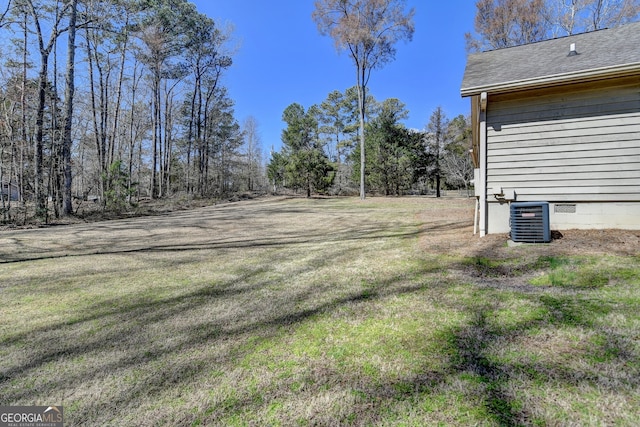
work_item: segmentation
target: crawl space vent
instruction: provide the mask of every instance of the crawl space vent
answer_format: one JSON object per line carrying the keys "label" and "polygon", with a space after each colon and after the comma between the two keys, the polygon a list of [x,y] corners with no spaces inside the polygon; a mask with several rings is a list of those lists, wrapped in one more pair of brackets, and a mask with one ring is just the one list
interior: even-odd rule
{"label": "crawl space vent", "polygon": [[555,204],[554,207],[554,213],[576,213],[576,205],[574,204]]}
{"label": "crawl space vent", "polygon": [[550,242],[551,236],[549,222],[549,206],[548,202],[519,202],[510,204],[511,240],[515,242],[534,243],[545,243]]}

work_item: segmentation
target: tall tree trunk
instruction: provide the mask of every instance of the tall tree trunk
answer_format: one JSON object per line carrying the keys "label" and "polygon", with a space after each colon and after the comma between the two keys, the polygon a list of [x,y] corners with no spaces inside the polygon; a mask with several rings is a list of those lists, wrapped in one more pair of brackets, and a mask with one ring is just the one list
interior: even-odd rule
{"label": "tall tree trunk", "polygon": [[200,84],[200,79],[198,70],[196,70],[194,88],[190,103],[190,113],[188,126],[187,143],[187,161],[185,179],[185,188],[187,193],[190,194],[192,190],[191,185],[191,154],[193,143],[195,119],[196,102],[197,94]]}
{"label": "tall tree trunk", "polygon": [[208,124],[208,109],[205,107],[202,120],[203,124],[203,129],[201,137],[201,196],[204,197],[208,194],[208,181],[209,159],[209,141],[207,128]]}
{"label": "tall tree trunk", "polygon": [[359,101],[360,141],[360,197],[363,201],[366,197],[365,188],[365,126],[366,96],[365,73],[365,68],[362,64],[358,64],[357,71],[357,89]]}
{"label": "tall tree trunk", "polygon": [[[92,120],[94,135],[94,141],[98,157],[99,171],[101,175],[104,173],[105,167],[105,159],[104,144],[101,143],[100,134],[101,134],[98,123],[98,110],[96,100],[94,77],[93,52],[91,46],[91,35],[87,27],[86,32],[87,43],[86,46],[88,62],[89,79],[90,99],[92,114]],[[100,197],[104,200],[105,187],[104,184],[104,180],[101,176],[100,181]]]}
{"label": "tall tree trunk", "polygon": [[[49,93],[51,109],[50,126],[49,177],[49,183],[47,192],[51,197],[52,204],[55,218],[59,218],[62,205],[61,183],[61,159],[62,155],[61,148],[61,140],[58,131],[58,78],[58,70],[57,43],[54,43],[52,49],[53,57],[52,84]],[[56,21],[59,21],[59,13],[58,2],[56,2]]]}
{"label": "tall tree trunk", "polygon": [[27,74],[27,68],[28,64],[27,59],[28,32],[27,23],[27,13],[25,13],[23,23],[24,27],[23,42],[23,64],[21,80],[21,135],[22,139],[20,147],[19,170],[19,185],[20,201],[24,208],[25,200],[25,191],[26,187],[25,182],[25,152],[27,148],[27,113],[26,96]]}
{"label": "tall tree trunk", "polygon": [[206,131],[207,115],[205,110],[203,113],[204,103],[203,105],[202,89],[201,84],[198,88],[198,99],[197,104],[198,106],[196,118],[196,142],[198,149],[198,157],[199,161],[198,166],[198,189],[201,196],[205,196],[205,170],[206,152],[205,148],[206,136]]}
{"label": "tall tree trunk", "polygon": [[155,69],[154,72],[153,95],[154,99],[153,106],[153,150],[152,159],[151,182],[151,197],[152,199],[156,198],[158,194],[157,177],[158,155],[158,146],[160,142],[161,129],[160,116],[160,81],[159,70]]}
{"label": "tall tree trunk", "polygon": [[74,69],[75,47],[77,7],[77,0],[72,0],[70,14],[69,27],[67,67],[65,97],[66,109],[62,148],[62,165],[64,178],[63,203],[63,211],[64,215],[71,215],[73,211],[72,208],[72,180],[71,157],[72,136],[71,132],[73,115],[73,102],[75,89],[74,82]]}
{"label": "tall tree trunk", "polygon": [[[14,136],[15,131],[12,126],[11,131],[11,154],[10,172],[9,183],[15,183],[12,185],[17,186],[18,180],[17,156],[16,139],[15,134]],[[12,190],[10,189],[10,194],[8,202],[8,210],[7,214],[10,221],[11,218],[11,205],[12,199],[11,194]],[[15,110],[15,105],[13,109]]]}
{"label": "tall tree trunk", "polygon": [[164,136],[164,145],[162,161],[163,162],[162,169],[163,194],[168,196],[170,188],[171,159],[173,151],[173,90],[179,82],[179,79],[166,91],[165,96],[164,127],[165,131]]}
{"label": "tall tree trunk", "polygon": [[43,48],[41,51],[41,67],[39,72],[38,91],[38,101],[36,119],[36,135],[34,143],[34,186],[36,206],[36,216],[46,220],[47,215],[46,210],[46,197],[44,185],[43,158],[44,122],[44,112],[46,100],[46,94],[48,67],[48,53]]}
{"label": "tall tree trunk", "polygon": [[136,61],[133,70],[131,98],[131,105],[129,129],[129,156],[128,167],[127,190],[128,203],[131,203],[133,171],[133,164],[135,145],[134,129],[135,111],[136,100],[137,84],[137,70],[138,64]]}
{"label": "tall tree trunk", "polygon": [[[124,27],[125,31],[123,35],[124,39],[122,43],[120,54],[119,76],[118,77],[116,98],[114,108],[112,128],[110,133],[109,156],[109,166],[116,160],[115,155],[115,149],[118,142],[118,129],[121,107],[122,91],[124,79],[124,71],[126,60],[126,51],[128,44],[128,17],[127,15]],[[108,100],[104,101],[108,103]]]}
{"label": "tall tree trunk", "polygon": [[34,195],[36,203],[36,216],[42,219],[47,219],[46,206],[46,192],[44,185],[43,152],[44,134],[44,112],[46,104],[46,92],[48,84],[48,59],[53,45],[58,35],[57,28],[58,20],[53,27],[51,37],[47,45],[45,46],[43,35],[38,14],[31,0],[26,3],[33,18],[39,47],[40,59],[41,63],[38,75],[38,99],[36,113],[36,132],[34,144]]}
{"label": "tall tree trunk", "polygon": [[3,143],[0,147],[0,208],[2,212],[2,221],[8,221],[9,217],[9,209],[7,208],[7,204],[10,203],[12,189],[10,184],[11,180],[6,180],[7,184],[7,196],[5,201],[5,194],[4,190],[5,186],[4,167],[3,161],[4,155],[5,146]]}

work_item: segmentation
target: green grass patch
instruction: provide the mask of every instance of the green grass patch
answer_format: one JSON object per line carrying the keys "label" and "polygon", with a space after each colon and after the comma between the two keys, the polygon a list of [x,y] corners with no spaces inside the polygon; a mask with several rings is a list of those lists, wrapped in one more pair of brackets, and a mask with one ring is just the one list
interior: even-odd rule
{"label": "green grass patch", "polygon": [[633,264],[633,258],[603,257],[599,258],[589,257],[539,257],[537,264],[540,274],[530,281],[535,286],[554,286],[567,288],[588,289],[595,289],[604,287],[611,284],[615,285],[619,283],[638,283],[640,279],[639,270],[635,267],[629,267],[628,264]]}

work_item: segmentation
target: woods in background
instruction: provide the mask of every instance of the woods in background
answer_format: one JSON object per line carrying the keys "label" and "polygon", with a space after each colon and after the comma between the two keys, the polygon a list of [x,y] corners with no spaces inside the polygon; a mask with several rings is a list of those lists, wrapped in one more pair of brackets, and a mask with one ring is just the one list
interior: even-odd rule
{"label": "woods in background", "polygon": [[[433,194],[439,197],[442,189],[468,189],[473,175],[473,168],[469,150],[471,146],[471,131],[469,118],[461,115],[450,121],[441,107],[435,108],[424,130],[409,129],[401,122],[408,117],[409,112],[400,100],[392,98],[379,102],[367,93],[366,110],[365,148],[367,152],[365,167],[365,182],[369,193],[382,195]],[[360,133],[357,88],[350,88],[343,93],[332,91],[322,103],[310,107],[306,110],[296,102],[285,109],[282,120],[288,125],[282,135],[283,147],[281,151],[272,153],[271,160],[267,168],[268,176],[274,191],[281,189],[303,190],[308,197],[312,194],[358,194],[358,185],[360,174]]]}
{"label": "woods in background", "polygon": [[141,198],[157,198],[183,193],[198,197],[220,197],[234,192],[252,190],[265,183],[259,178],[262,161],[255,119],[247,120],[245,130],[234,117],[233,103],[220,79],[233,63],[232,28],[221,26],[196,10],[193,4],[185,0],[9,0],[0,13],[0,35],[5,42],[1,46],[3,61],[0,71],[0,218],[5,221],[19,220],[10,216],[19,210],[22,220],[34,216],[41,220],[72,213],[72,200],[98,199],[105,209],[120,210]]}
{"label": "woods in background", "polygon": [[474,24],[475,34],[466,33],[467,47],[470,51],[490,50],[525,44],[553,38],[618,26],[625,23],[637,21],[640,17],[640,1],[636,0],[477,0],[476,5],[477,11]]}

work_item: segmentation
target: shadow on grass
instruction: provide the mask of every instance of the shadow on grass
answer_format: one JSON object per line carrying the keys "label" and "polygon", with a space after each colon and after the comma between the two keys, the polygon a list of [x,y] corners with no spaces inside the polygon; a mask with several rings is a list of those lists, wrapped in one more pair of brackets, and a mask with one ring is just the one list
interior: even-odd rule
{"label": "shadow on grass", "polygon": [[[522,295],[524,299],[540,304],[547,311],[539,318],[520,321],[506,328],[495,321],[499,303],[477,305],[472,303],[458,307],[469,319],[466,325],[442,330],[436,335],[442,344],[442,353],[451,355],[443,369],[424,371],[416,375],[381,384],[366,391],[368,401],[390,401],[406,400],[420,404],[439,395],[448,395],[456,386],[464,389],[464,402],[473,405],[477,417],[472,425],[482,419],[490,425],[515,426],[547,424],[551,421],[540,416],[546,410],[541,406],[532,406],[522,401],[522,393],[527,394],[526,383],[572,390],[592,390],[605,395],[623,393],[636,396],[640,385],[640,354],[631,337],[608,330],[590,329],[596,339],[589,347],[574,350],[577,363],[522,357],[510,360],[496,354],[502,346],[509,346],[532,333],[548,328],[577,328],[581,331],[593,327],[593,319],[609,310],[588,305],[576,308],[580,302],[573,299],[553,299],[544,295]],[[569,408],[575,403],[569,399],[559,404]],[[609,421],[619,414],[604,414]],[[621,411],[634,411],[632,405]]]}
{"label": "shadow on grass", "polygon": [[[334,232],[313,234],[309,233],[302,235],[298,234],[260,238],[253,237],[242,239],[216,240],[215,237],[207,238],[205,242],[186,244],[163,244],[162,240],[156,241],[150,237],[146,245],[132,248],[122,247],[117,240],[102,239],[98,245],[86,250],[72,250],[61,253],[52,253],[48,251],[42,251],[38,256],[22,256],[18,253],[6,256],[0,263],[5,264],[18,263],[42,260],[100,255],[110,255],[144,253],[175,252],[239,249],[276,248],[315,244],[331,241],[339,242],[377,240],[389,238],[411,239],[420,235],[425,232],[418,230],[389,232],[388,227],[381,225],[380,226],[360,227],[356,230],[342,230]],[[23,252],[34,252],[29,248],[23,248]],[[203,234],[211,230],[202,228]]]}
{"label": "shadow on grass", "polygon": [[[251,267],[231,280],[218,284],[194,283],[196,289],[171,297],[155,299],[146,294],[136,297],[126,296],[100,301],[63,321],[23,333],[11,334],[0,343],[4,349],[23,356],[0,363],[0,401],[13,403],[28,402],[52,396],[63,401],[76,390],[89,387],[92,382],[119,376],[126,384],[115,393],[105,389],[103,397],[83,401],[69,409],[70,425],[92,424],[118,409],[130,407],[140,400],[141,396],[150,399],[172,388],[197,381],[200,375],[206,375],[214,365],[231,370],[235,360],[241,357],[248,342],[267,340],[320,314],[335,311],[342,307],[367,303],[394,294],[410,293],[420,289],[422,284],[406,284],[404,275],[372,286],[354,286],[341,290],[326,292],[332,283],[323,284],[323,288],[304,287],[280,292],[270,290],[286,278],[273,274],[277,266],[271,260]],[[369,228],[352,232],[299,237],[289,236],[271,241],[252,243],[251,247],[267,246],[292,248],[299,244],[309,244],[331,240],[338,242],[367,241],[383,238],[414,239],[420,232],[408,229],[393,232],[380,228]],[[348,257],[353,248],[350,244],[346,249],[319,253],[286,274],[298,276]],[[244,247],[245,240],[217,245],[193,245],[179,248],[155,247],[140,251],[182,251],[234,246]],[[297,256],[296,251],[289,251],[278,263],[290,264]],[[59,376],[50,372],[51,366],[58,366]],[[33,385],[23,385],[26,377]]]}
{"label": "shadow on grass", "polygon": [[[518,263],[508,259],[490,259],[483,251],[449,267],[456,271],[465,271],[469,285],[477,296],[473,302],[450,301],[451,306],[465,313],[469,320],[466,325],[445,330],[440,333],[446,353],[451,355],[448,366],[441,371],[424,373],[397,383],[381,385],[381,396],[392,394],[389,390],[407,389],[413,394],[437,394],[448,388],[452,378],[474,378],[482,385],[467,397],[472,401],[479,401],[493,423],[503,426],[515,426],[545,423],[544,419],[536,417],[533,408],[525,406],[520,397],[514,394],[514,383],[530,381],[552,385],[560,384],[571,389],[591,388],[606,393],[625,392],[635,394],[640,387],[640,353],[631,335],[602,326],[602,319],[613,311],[615,305],[596,293],[605,285],[599,281],[597,286],[531,286],[521,276],[550,267],[549,257],[520,257]],[[505,361],[496,355],[496,350],[544,330],[576,331],[576,341],[586,334],[592,340],[574,354],[582,363],[560,363],[533,358],[528,361]],[[501,307],[500,296],[503,292],[510,299],[520,300],[540,309],[540,313],[533,318],[524,318],[506,326],[496,321]],[[488,248],[487,253],[497,253],[496,248]],[[620,267],[622,277],[626,271],[624,267]]]}
{"label": "shadow on grass", "polygon": [[[52,228],[13,231],[0,234],[0,264],[92,255],[123,254],[146,252],[257,248],[309,244],[330,241],[359,240],[372,240],[390,237],[400,237],[409,239],[421,234],[455,230],[468,225],[468,221],[456,222],[435,218],[417,231],[413,225],[392,224],[388,221],[374,221],[365,214],[369,211],[376,211],[377,207],[361,206],[350,209],[322,205],[302,206],[291,206],[280,200],[273,202],[209,207],[190,211],[182,211],[151,217],[140,217],[87,224],[77,224]],[[319,227],[312,223],[310,227],[282,232],[272,228],[277,221],[291,222],[295,219],[310,220],[317,219],[319,210],[324,216],[323,220],[336,225],[327,232],[325,224]],[[242,230],[232,238],[227,238],[228,230]],[[401,226],[399,232],[389,233],[389,227]],[[187,235],[185,243],[179,242],[181,234]]]}

